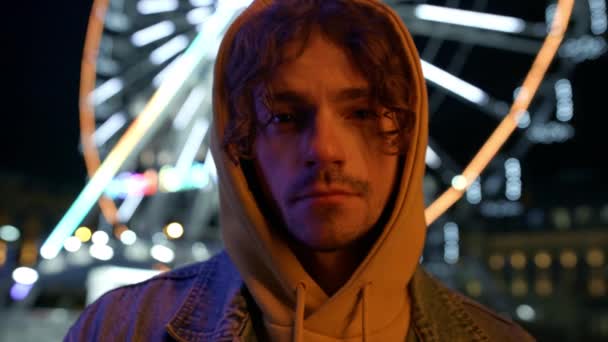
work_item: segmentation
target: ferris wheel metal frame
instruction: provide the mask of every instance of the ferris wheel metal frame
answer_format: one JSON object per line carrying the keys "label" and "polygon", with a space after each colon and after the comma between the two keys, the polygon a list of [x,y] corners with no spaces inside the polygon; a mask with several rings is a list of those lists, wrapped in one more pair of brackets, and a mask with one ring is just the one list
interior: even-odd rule
{"label": "ferris wheel metal frame", "polygon": [[[173,164],[171,172],[183,178],[196,159],[206,160],[199,166],[206,171],[197,175],[206,179],[206,189],[195,196],[194,204],[208,203],[191,222],[207,220],[217,208],[217,203],[206,201],[216,195],[213,182],[213,160],[200,148],[205,149],[205,135],[210,119],[209,93],[214,50],[219,44],[223,30],[243,7],[240,2],[191,1],[186,12],[184,2],[166,1],[166,8],[147,9],[148,13],[142,14],[142,4],[149,0],[136,2],[95,0],[91,12],[82,62],[80,98],[81,144],[90,179],[88,192],[78,198],[89,203],[80,205],[78,214],[69,219],[67,213],[40,251],[44,257],[58,254],[58,241],[70,235],[92,207],[91,201],[98,201],[105,220],[120,232],[144,197],[129,195],[118,200],[111,198],[105,190],[121,171],[150,171],[140,169],[138,157],[146,145],[159,144],[158,134],[163,134],[176,145],[169,149],[167,161]],[[534,121],[527,110],[566,32],[575,1],[561,0],[555,5],[551,25],[532,23],[516,34],[507,34],[455,24],[440,23],[432,19],[421,19],[420,9],[429,6],[419,2],[387,1],[403,18],[414,36],[427,35],[434,37],[421,51],[421,57],[432,57],[444,39],[461,42],[460,51],[444,71],[423,60],[425,78],[438,90],[430,93],[431,111],[435,111],[446,96],[464,97],[429,75],[451,77],[464,87],[468,84],[455,76],[465,63],[472,43],[533,55],[535,46],[540,50],[526,79],[522,74],[522,82],[509,110],[509,100],[498,100],[483,92],[487,98],[481,104],[468,100],[476,109],[497,119],[497,128],[468,167],[457,166],[439,146],[430,145],[427,155],[439,155],[446,171],[438,174],[447,190],[427,208],[427,223],[431,223],[478,182],[478,177],[510,135],[521,126],[522,120]],[[147,83],[132,79],[128,82],[115,74],[121,66],[108,55],[129,52],[138,55],[140,62],[130,61],[124,73],[146,75]],[[144,17],[138,30],[129,27],[130,18],[125,14],[128,6]],[[197,25],[187,23],[191,16],[203,7],[207,16]],[[145,27],[168,32],[156,41],[145,34]],[[159,184],[160,169],[150,177],[158,187],[170,192],[171,184]],[[148,211],[153,217],[164,204],[157,200],[153,210]],[[114,129],[102,130],[109,120],[115,120]],[[164,15],[170,17],[176,22],[168,28],[167,21],[161,20]],[[477,0],[472,10],[484,7],[485,1]],[[128,207],[130,214],[121,217],[121,207]],[[115,41],[107,37],[125,35]],[[137,85],[147,89],[138,93]],[[191,148],[186,153],[185,146],[196,146]],[[439,30],[437,25],[448,25]],[[189,102],[189,113],[184,109]],[[100,145],[102,131],[105,137]],[[466,9],[463,14],[474,12]]]}

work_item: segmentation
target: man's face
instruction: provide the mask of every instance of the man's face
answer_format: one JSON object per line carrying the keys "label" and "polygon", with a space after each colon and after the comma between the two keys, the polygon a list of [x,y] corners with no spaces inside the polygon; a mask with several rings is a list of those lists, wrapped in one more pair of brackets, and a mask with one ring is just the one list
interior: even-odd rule
{"label": "man's face", "polygon": [[[298,58],[280,66],[269,84],[270,100],[266,103],[258,97],[256,105],[257,118],[260,123],[254,145],[255,165],[257,176],[267,197],[278,211],[290,235],[309,248],[316,250],[336,250],[347,246],[368,232],[379,218],[391,193],[396,176],[398,156],[383,153],[383,140],[378,134],[379,125],[375,113],[382,113],[382,108],[370,108],[368,82],[350,62],[342,49],[326,40],[319,32],[313,33],[306,48]],[[385,129],[390,129],[394,121],[384,117],[379,124]]]}

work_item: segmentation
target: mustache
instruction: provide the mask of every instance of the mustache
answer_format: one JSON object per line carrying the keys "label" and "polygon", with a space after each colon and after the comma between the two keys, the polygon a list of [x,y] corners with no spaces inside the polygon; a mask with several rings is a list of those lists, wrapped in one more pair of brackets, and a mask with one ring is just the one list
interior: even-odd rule
{"label": "mustache", "polygon": [[289,187],[287,192],[291,198],[316,185],[317,184],[337,185],[348,188],[353,192],[361,194],[365,196],[369,194],[370,188],[369,182],[354,177],[345,173],[337,167],[328,167],[323,169],[313,170],[301,174]]}

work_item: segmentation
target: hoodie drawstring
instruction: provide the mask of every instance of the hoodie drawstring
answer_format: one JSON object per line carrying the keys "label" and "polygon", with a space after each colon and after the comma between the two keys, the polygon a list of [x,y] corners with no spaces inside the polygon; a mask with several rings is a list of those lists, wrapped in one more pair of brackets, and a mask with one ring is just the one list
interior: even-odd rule
{"label": "hoodie drawstring", "polygon": [[367,342],[369,339],[368,334],[369,336],[368,317],[368,306],[367,308],[368,302],[368,290],[371,285],[370,281],[363,286],[361,290],[362,294],[362,338],[363,342]]}
{"label": "hoodie drawstring", "polygon": [[303,325],[305,304],[306,292],[306,287],[303,282],[299,282],[296,288],[296,310],[294,323],[294,327],[293,338],[294,342],[302,342],[303,330]]}

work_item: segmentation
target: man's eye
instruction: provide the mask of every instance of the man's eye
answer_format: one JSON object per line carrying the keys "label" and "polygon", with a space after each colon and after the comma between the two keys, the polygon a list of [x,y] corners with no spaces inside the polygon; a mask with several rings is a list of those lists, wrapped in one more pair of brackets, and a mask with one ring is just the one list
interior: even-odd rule
{"label": "man's eye", "polygon": [[354,119],[363,120],[375,118],[377,115],[374,110],[368,109],[358,109],[353,111],[352,111],[350,116]]}
{"label": "man's eye", "polygon": [[293,114],[289,113],[276,113],[274,114],[273,114],[270,120],[271,123],[276,124],[281,124],[290,123],[295,121],[295,117]]}

